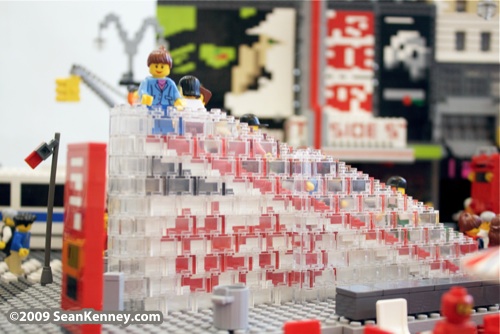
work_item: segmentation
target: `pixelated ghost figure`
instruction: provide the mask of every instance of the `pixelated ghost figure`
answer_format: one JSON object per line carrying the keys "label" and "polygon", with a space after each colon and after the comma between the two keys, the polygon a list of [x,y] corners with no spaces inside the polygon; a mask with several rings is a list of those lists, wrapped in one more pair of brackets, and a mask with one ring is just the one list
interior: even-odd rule
{"label": "pixelated ghost figure", "polygon": [[390,45],[385,46],[383,55],[384,61],[384,67],[389,70],[396,68],[401,62],[409,73],[412,80],[415,81],[419,80],[425,77],[425,71],[429,65],[430,50],[426,45],[426,39],[420,35],[420,31],[409,30],[411,31],[401,30],[395,35],[391,36]]}

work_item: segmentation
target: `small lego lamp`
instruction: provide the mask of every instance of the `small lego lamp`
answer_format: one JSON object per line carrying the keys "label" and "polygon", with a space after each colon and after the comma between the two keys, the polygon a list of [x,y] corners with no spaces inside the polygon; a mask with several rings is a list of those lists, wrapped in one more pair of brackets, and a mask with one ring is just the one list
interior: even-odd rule
{"label": "small lego lamp", "polygon": [[56,146],[58,146],[59,142],[58,138],[55,138],[48,143],[44,142],[39,145],[36,149],[25,158],[25,162],[34,170],[40,163],[46,159],[51,156]]}
{"label": "small lego lamp", "polygon": [[473,304],[473,297],[467,293],[467,290],[463,287],[459,286],[455,286],[442,296],[441,303],[441,314],[445,319],[437,323],[432,334],[448,334],[452,333],[471,334],[477,334],[477,326],[470,320]]}
{"label": "small lego lamp", "polygon": [[10,254],[5,260],[9,268],[10,272],[14,274],[19,276],[25,274],[21,266],[22,259],[23,259],[29,254],[30,240],[30,229],[36,218],[35,214],[27,213],[20,213],[14,217],[15,227],[16,229],[12,238],[12,241],[10,249]]}
{"label": "small lego lamp", "polygon": [[402,193],[403,194],[405,194],[407,186],[407,180],[400,176],[392,176],[387,180],[386,185],[390,186],[392,188],[390,189],[396,190]]}
{"label": "small lego lamp", "polygon": [[301,334],[305,333],[312,334],[321,334],[321,324],[319,320],[315,319],[309,319],[311,320],[291,321],[285,323],[283,328],[284,330],[284,334]]}
{"label": "small lego lamp", "polygon": [[183,104],[180,94],[173,80],[168,78],[173,64],[171,56],[164,46],[161,46],[157,49],[150,53],[147,62],[151,76],[143,80],[138,89],[138,94],[140,102],[148,106],[157,107],[161,107],[161,109],[165,110],[170,106],[177,106],[181,107]]}

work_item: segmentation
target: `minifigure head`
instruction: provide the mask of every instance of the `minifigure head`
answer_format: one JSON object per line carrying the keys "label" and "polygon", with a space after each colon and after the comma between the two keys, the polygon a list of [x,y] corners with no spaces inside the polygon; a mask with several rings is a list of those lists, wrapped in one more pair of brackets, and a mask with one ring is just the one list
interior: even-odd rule
{"label": "minifigure head", "polygon": [[171,56],[164,46],[160,46],[158,49],[151,52],[148,58],[147,63],[149,70],[150,74],[155,78],[163,78],[169,75],[173,64]]}
{"label": "minifigure head", "polygon": [[498,214],[493,218],[491,219],[490,223],[488,236],[489,240],[489,246],[491,247],[500,245],[500,214]]}
{"label": "minifigure head", "polygon": [[179,81],[179,85],[181,89],[181,94],[186,98],[196,98],[196,99],[200,98],[201,94],[200,93],[200,84],[199,80],[195,77],[190,75],[182,77]]}
{"label": "minifigure head", "polygon": [[17,210],[11,209],[10,208],[8,209],[2,210],[2,219],[5,224],[12,227],[15,225],[14,218],[17,214]]}
{"label": "minifigure head", "polygon": [[458,223],[459,231],[468,235],[472,237],[476,236],[479,231],[479,228],[481,224],[482,223],[480,217],[476,215],[465,211],[462,211],[459,216],[458,219]]}
{"label": "minifigure head", "polygon": [[442,296],[441,303],[441,310],[442,316],[446,317],[447,321],[454,324],[460,324],[466,322],[470,318],[472,310],[473,304],[473,297],[467,293],[467,291],[464,287],[458,286],[453,286],[449,291]]}
{"label": "minifigure head", "polygon": [[29,213],[18,213],[14,218],[15,225],[18,232],[26,233],[26,232],[30,231],[31,228],[33,223],[36,219],[36,215]]}
{"label": "minifigure head", "polygon": [[405,194],[407,183],[405,179],[403,177],[399,176],[392,176],[387,180],[386,184],[392,188],[390,189],[396,190],[402,193],[403,194]]}
{"label": "minifigure head", "polygon": [[255,131],[259,128],[269,126],[266,124],[261,124],[257,116],[253,114],[249,113],[241,116],[239,120],[241,124],[242,123],[247,123],[249,127],[253,129]]}

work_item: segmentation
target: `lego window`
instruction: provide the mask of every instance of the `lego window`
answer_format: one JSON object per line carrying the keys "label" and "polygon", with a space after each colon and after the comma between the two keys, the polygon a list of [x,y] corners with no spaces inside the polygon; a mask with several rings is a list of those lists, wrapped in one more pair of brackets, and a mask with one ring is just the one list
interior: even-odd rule
{"label": "lego window", "polygon": [[481,32],[481,51],[490,51],[491,47],[490,45],[491,41],[491,33],[489,32]]}
{"label": "lego window", "polygon": [[455,48],[457,51],[461,51],[465,50],[465,32],[461,31],[459,31],[455,33]]}
{"label": "lego window", "polygon": [[456,12],[465,12],[466,10],[467,1],[465,0],[456,0]]}
{"label": "lego window", "polygon": [[79,269],[79,255],[80,247],[76,245],[69,244],[68,247],[68,253],[67,263],[70,267],[75,269]]}
{"label": "lego window", "polygon": [[78,283],[77,279],[67,275],[66,286],[66,296],[74,300],[77,300],[77,291]]}
{"label": "lego window", "polygon": [[11,197],[10,199],[11,193],[11,187],[10,183],[0,183],[0,206],[10,206],[11,204]]}
{"label": "lego window", "polygon": [[[21,206],[32,207],[46,207],[48,202],[48,194],[49,184],[21,184]],[[64,185],[56,185],[55,188],[54,207],[63,207],[64,203]]]}

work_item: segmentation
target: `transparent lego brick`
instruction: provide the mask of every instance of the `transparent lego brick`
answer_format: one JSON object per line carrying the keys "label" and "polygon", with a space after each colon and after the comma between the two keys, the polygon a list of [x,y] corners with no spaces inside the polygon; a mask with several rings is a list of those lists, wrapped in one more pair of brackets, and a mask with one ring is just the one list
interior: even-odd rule
{"label": "transparent lego brick", "polygon": [[244,233],[249,233],[250,231],[247,220],[248,220],[248,217],[244,215],[228,214],[226,216],[225,214],[224,225],[224,230],[226,234]]}
{"label": "transparent lego brick", "polygon": [[151,121],[147,114],[147,110],[140,106],[129,107],[123,106],[117,106],[110,111],[110,137],[121,135],[147,135],[151,125]]}
{"label": "transparent lego brick", "polygon": [[366,229],[370,227],[371,215],[368,213],[351,213],[349,223],[351,228],[356,229]]}
{"label": "transparent lego brick", "polygon": [[290,164],[288,160],[276,159],[271,159],[273,160],[268,160],[266,166],[266,170],[267,176],[272,176],[274,175],[279,176],[287,176],[289,175],[290,167],[289,163]]}
{"label": "transparent lego brick", "polygon": [[258,194],[275,194],[276,192],[275,186],[276,186],[275,180],[271,178],[265,178],[257,177],[252,179],[250,185],[253,190],[258,190]]}
{"label": "transparent lego brick", "polygon": [[167,275],[167,271],[166,258],[162,257],[155,257],[149,256],[144,258],[144,275],[148,277],[162,276],[166,276]]}
{"label": "transparent lego brick", "polygon": [[446,229],[440,226],[432,226],[434,227],[430,227],[427,229],[428,233],[428,242],[431,243],[443,243],[447,241],[446,236]]}
{"label": "transparent lego brick", "polygon": [[198,140],[197,145],[197,154],[200,156],[222,155],[223,151],[223,141],[219,138],[203,138],[203,137]]}
{"label": "transparent lego brick", "polygon": [[407,231],[407,239],[408,243],[413,244],[424,244],[426,241],[426,231],[421,228],[416,227],[412,228],[408,228]]}
{"label": "transparent lego brick", "polygon": [[170,312],[185,311],[189,309],[190,301],[190,293],[186,292],[181,294],[174,293],[170,293],[165,296],[165,297],[167,301],[168,312]]}
{"label": "transparent lego brick", "polygon": [[402,262],[406,262],[417,259],[416,258],[415,249],[413,246],[409,245],[400,245],[396,247],[398,251],[397,261]]}
{"label": "transparent lego brick", "polygon": [[332,232],[344,230],[346,229],[346,215],[342,213],[334,213],[332,214],[327,214],[325,217],[325,223],[324,227],[326,232]]}
{"label": "transparent lego brick", "polygon": [[312,173],[313,175],[317,175],[325,177],[327,176],[334,177],[336,176],[336,162],[334,161],[322,160],[324,161],[313,161],[312,164]]}
{"label": "transparent lego brick", "polygon": [[344,285],[351,284],[356,281],[355,269],[351,267],[339,267],[337,268],[336,269],[336,280],[338,285]]}
{"label": "transparent lego brick", "polygon": [[190,256],[179,256],[175,258],[175,273],[185,275],[183,276],[192,275],[194,272],[195,266],[194,257]]}
{"label": "transparent lego brick", "polygon": [[207,241],[207,238],[203,236],[183,236],[180,241],[181,245],[181,254],[186,255],[205,255],[211,252],[210,246],[212,245]]}
{"label": "transparent lego brick", "polygon": [[[266,139],[260,140],[259,139],[258,143],[263,151],[264,151],[264,155],[273,157],[277,156],[278,150],[278,144],[274,138],[271,138],[267,137]],[[260,152],[255,153],[254,151],[254,155],[258,155]]]}
{"label": "transparent lego brick", "polygon": [[378,263],[394,263],[396,260],[399,253],[397,248],[393,247],[373,247],[372,251],[374,255],[374,261]]}
{"label": "transparent lego brick", "polygon": [[435,259],[436,257],[436,250],[437,250],[435,245],[415,245],[415,252],[414,250],[417,259],[420,260],[428,260]]}
{"label": "transparent lego brick", "polygon": [[251,232],[260,233],[265,233],[274,232],[276,229],[276,216],[272,215],[262,215],[257,217],[257,220],[255,224],[248,225],[250,226],[250,230]]}
{"label": "transparent lego brick", "polygon": [[311,200],[312,207],[315,212],[330,212],[334,210],[334,198],[330,196],[325,196],[315,195]]}
{"label": "transparent lego brick", "polygon": [[242,176],[261,176],[264,174],[263,167],[264,166],[263,162],[264,161],[259,158],[248,158],[246,159],[242,158],[239,162],[239,175]]}
{"label": "transparent lego brick", "polygon": [[164,194],[165,181],[163,178],[143,177],[139,177],[116,176],[108,178],[108,194],[133,195],[139,195],[143,196],[153,194]]}
{"label": "transparent lego brick", "polygon": [[172,176],[179,175],[178,167],[179,165],[177,161],[167,161],[158,156],[154,156],[150,158],[151,170],[151,176],[155,177],[166,176]]}
{"label": "transparent lego brick", "polygon": [[364,178],[354,178],[349,180],[350,182],[350,189],[351,193],[369,193],[371,189],[370,180],[366,177]]}
{"label": "transparent lego brick", "polygon": [[371,263],[375,260],[375,256],[374,252],[370,249],[354,249],[348,251],[348,262],[349,266],[366,265],[370,264]]}
{"label": "transparent lego brick", "polygon": [[359,247],[362,241],[360,240],[362,239],[360,233],[357,231],[350,230],[346,230],[344,231],[339,231],[336,236],[336,239],[337,249],[341,250],[348,249],[355,247]]}
{"label": "transparent lego brick", "polygon": [[167,135],[167,155],[175,155],[179,156],[186,155],[192,156],[194,152],[193,138],[183,137],[184,136]]}
{"label": "transparent lego brick", "polygon": [[[224,158],[214,157],[211,161],[211,170],[213,171],[217,171],[217,174],[223,176],[230,175],[235,176],[236,174],[236,160],[233,158]],[[211,174],[215,175],[214,173]]]}
{"label": "transparent lego brick", "polygon": [[120,135],[122,136],[110,137],[109,140],[109,145],[108,154],[111,156],[118,156],[131,155],[135,156],[146,155],[146,136],[142,135]]}
{"label": "transparent lego brick", "polygon": [[108,212],[109,216],[122,215],[122,216],[129,215],[135,216],[140,215],[145,215],[149,212],[150,208],[149,197],[139,196],[128,196],[124,195],[122,196],[110,195],[108,201]]}
{"label": "transparent lego brick", "polygon": [[273,252],[262,252],[256,254],[252,256],[253,262],[253,267],[254,271],[257,268],[268,270],[273,270],[277,268],[276,262],[277,258],[277,254]]}
{"label": "transparent lego brick", "polygon": [[173,197],[167,196],[153,195],[149,196],[150,208],[149,215],[154,216],[166,216],[177,215],[177,203]]}
{"label": "transparent lego brick", "polygon": [[311,249],[318,251],[322,250],[325,251],[330,249],[334,249],[336,248],[336,244],[335,235],[330,233],[317,233],[319,234],[314,233],[313,235],[312,233],[313,248]]}
{"label": "transparent lego brick", "polygon": [[286,270],[290,270],[293,268],[294,264],[294,254],[292,250],[288,251],[282,250],[283,251],[274,252],[277,254],[278,258],[277,269]]}
{"label": "transparent lego brick", "polygon": [[194,217],[184,217],[181,216],[177,217],[165,217],[164,220],[166,223],[166,236],[191,235],[195,234],[194,233]]}
{"label": "transparent lego brick", "polygon": [[196,268],[197,268],[196,272],[199,273],[214,273],[219,274],[222,270],[222,256],[217,254],[209,254],[211,255],[206,255],[198,256],[196,259]]}
{"label": "transparent lego brick", "polygon": [[250,258],[251,258],[249,254],[228,254],[224,256],[224,266],[226,271],[249,271],[250,269]]}
{"label": "transparent lego brick", "polygon": [[427,211],[420,212],[418,217],[419,219],[419,224],[424,225],[434,225],[439,224],[439,212],[434,210],[425,210]]}
{"label": "transparent lego brick", "polygon": [[148,156],[162,156],[166,154],[166,144],[165,137],[161,136],[148,136],[145,141],[144,148],[145,154]]}
{"label": "transparent lego brick", "polygon": [[262,212],[262,201],[260,196],[246,196],[242,195],[237,197],[233,199],[234,201],[234,213],[239,214],[253,214]]}
{"label": "transparent lego brick", "polygon": [[294,233],[289,237],[291,244],[291,246],[294,251],[304,252],[308,252],[312,250],[313,244],[313,239],[314,235],[311,233]]}
{"label": "transparent lego brick", "polygon": [[346,196],[339,196],[337,197],[338,201],[338,210],[341,212],[352,212],[359,211],[358,200],[356,196],[344,195]]}
{"label": "transparent lego brick", "polygon": [[405,231],[402,229],[394,228],[390,228],[392,229],[385,229],[383,235],[383,242],[388,245],[399,245],[404,243],[405,237]]}
{"label": "transparent lego brick", "polygon": [[295,232],[319,232],[323,231],[323,221],[319,214],[298,214],[295,221],[295,225],[292,230]]}
{"label": "transparent lego brick", "polygon": [[146,245],[145,241],[143,237],[119,236],[108,236],[108,254],[118,256],[141,256],[146,255]]}
{"label": "transparent lego brick", "polygon": [[200,216],[202,215],[196,217],[195,224],[195,233],[199,235],[221,234],[223,233],[222,224],[222,217],[218,216]]}
{"label": "transparent lego brick", "polygon": [[160,240],[160,255],[163,256],[174,257],[181,254],[180,243],[176,237],[170,237],[163,236]]}
{"label": "transparent lego brick", "polygon": [[388,228],[393,226],[391,217],[393,216],[389,213],[385,212],[377,212],[372,215],[372,219],[373,225],[374,227],[383,229]]}
{"label": "transparent lego brick", "polygon": [[184,117],[183,120],[184,134],[190,134],[194,136],[197,135],[205,135],[210,133],[212,131],[207,131],[210,126],[210,124],[204,119],[196,119]]}
{"label": "transparent lego brick", "polygon": [[296,270],[315,269],[319,269],[323,267],[323,253],[319,251],[303,252],[297,249],[293,251],[294,260],[294,264],[293,269]]}
{"label": "transparent lego brick", "polygon": [[399,209],[404,210],[404,199],[402,195],[398,193],[399,194],[385,196],[384,199],[385,209],[390,211],[391,210],[397,210]]}
{"label": "transparent lego brick", "polygon": [[404,211],[398,211],[396,217],[398,226],[409,227],[416,226],[414,218],[415,218],[415,216],[412,212]]}
{"label": "transparent lego brick", "polygon": [[166,195],[185,195],[194,194],[193,183],[193,179],[189,177],[179,177],[181,176],[175,177],[170,176],[166,178]]}
{"label": "transparent lego brick", "polygon": [[264,243],[264,247],[265,251],[282,251],[291,250],[291,248],[290,241],[286,233],[273,233],[275,234],[270,234],[266,235],[263,239]]}
{"label": "transparent lego brick", "polygon": [[272,296],[273,291],[274,290],[269,287],[262,288],[260,287],[250,287],[250,304],[252,307],[256,305],[261,305],[267,303],[271,303],[273,299]]}
{"label": "transparent lego brick", "polygon": [[137,224],[136,219],[132,216],[127,215],[123,216],[116,215],[114,216],[109,216],[108,223],[108,235],[112,236],[119,235],[128,235],[132,236],[136,235],[140,235],[137,229]]}
{"label": "transparent lego brick", "polygon": [[[123,272],[126,278],[129,277],[140,277],[144,276],[144,258],[140,257],[120,257],[117,264],[118,270],[115,271]],[[112,266],[116,269],[116,264]],[[110,259],[111,261],[111,256]]]}
{"label": "transparent lego brick", "polygon": [[362,198],[362,211],[377,212],[381,212],[382,210],[382,198],[377,194],[372,195],[368,195],[364,194]]}
{"label": "transparent lego brick", "polygon": [[439,258],[444,259],[449,259],[456,258],[458,255],[458,249],[457,244],[453,243],[446,243],[444,244],[436,245],[438,253]]}
{"label": "transparent lego brick", "polygon": [[409,266],[405,263],[400,263],[396,264],[389,264],[384,266],[385,276],[385,280],[388,281],[398,281],[405,280],[408,278],[409,274]]}
{"label": "transparent lego brick", "polygon": [[148,159],[144,156],[109,156],[109,176],[124,175],[133,175],[140,176],[138,175],[146,176],[148,171]]}
{"label": "transparent lego brick", "polygon": [[204,196],[200,196],[184,195],[182,196],[174,196],[175,199],[178,213],[183,215],[187,214],[192,215],[202,215],[211,214],[208,207],[207,198]]}
{"label": "transparent lego brick", "polygon": [[146,282],[143,278],[125,277],[124,282],[124,296],[130,296],[140,297],[144,298],[146,295]]}
{"label": "transparent lego brick", "polygon": [[464,239],[466,240],[461,241],[458,245],[458,250],[459,256],[463,256],[472,253],[476,252],[478,249],[478,243],[473,240],[469,238]]}
{"label": "transparent lego brick", "polygon": [[237,205],[236,205],[234,196],[227,196],[213,195],[211,196],[207,196],[207,206],[208,214],[213,215],[232,215],[237,213],[236,209]]}
{"label": "transparent lego brick", "polygon": [[289,271],[287,270],[276,270],[274,271],[267,271],[266,275],[266,279],[271,282],[270,283],[271,285],[276,287],[279,286],[287,286],[289,281]]}
{"label": "transparent lego brick", "polygon": [[381,230],[375,229],[364,229],[360,231],[360,238],[361,246],[364,247],[377,247],[383,244],[382,239],[383,241],[383,234]]}
{"label": "transparent lego brick", "polygon": [[246,139],[236,140],[238,139],[228,139],[226,142],[226,154],[229,156],[233,155],[234,156],[249,156],[250,150],[250,141]]}
{"label": "transparent lego brick", "polygon": [[222,253],[234,253],[235,251],[236,246],[235,237],[231,235],[214,235],[209,237],[208,241],[211,248],[211,253],[215,254]]}
{"label": "transparent lego brick", "polygon": [[160,311],[165,316],[167,316],[167,302],[163,296],[161,297],[153,297],[151,296],[144,299],[144,310],[147,311]]}

